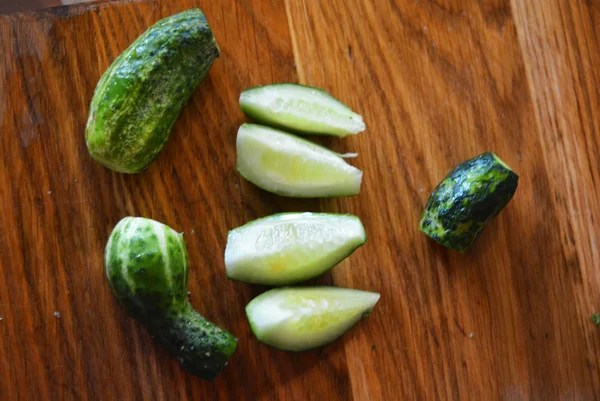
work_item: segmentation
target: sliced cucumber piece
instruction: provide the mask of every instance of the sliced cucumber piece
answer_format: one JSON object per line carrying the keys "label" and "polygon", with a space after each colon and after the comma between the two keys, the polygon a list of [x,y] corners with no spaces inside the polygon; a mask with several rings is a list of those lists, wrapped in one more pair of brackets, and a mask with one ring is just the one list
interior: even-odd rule
{"label": "sliced cucumber piece", "polygon": [[365,130],[365,125],[361,116],[323,90],[312,87],[289,83],[287,84],[274,84],[252,88],[242,92],[239,99],[240,107],[243,112],[258,122],[290,129],[296,131],[313,134],[333,135],[338,137],[342,137],[352,134],[356,134]]}
{"label": "sliced cucumber piece", "polygon": [[322,346],[332,342],[348,330],[362,318],[368,316],[380,297],[379,293],[374,293],[350,289],[331,287],[292,287],[273,289],[262,294],[251,301],[246,307],[247,316],[253,332],[261,342],[280,349],[290,351],[302,351]]}
{"label": "sliced cucumber piece", "polygon": [[281,285],[292,284],[319,276],[336,265],[351,254],[366,241],[366,234],[363,225],[358,217],[351,215],[316,213],[282,213],[250,222],[229,232],[225,253],[225,264],[228,277],[234,280],[265,285]]}
{"label": "sliced cucumber piece", "polygon": [[314,197],[346,196],[359,194],[362,179],[362,171],[346,163],[340,155],[314,143],[285,132],[264,126],[252,124],[244,124],[238,129],[237,142],[237,168],[244,178],[265,190],[284,196],[309,198]]}

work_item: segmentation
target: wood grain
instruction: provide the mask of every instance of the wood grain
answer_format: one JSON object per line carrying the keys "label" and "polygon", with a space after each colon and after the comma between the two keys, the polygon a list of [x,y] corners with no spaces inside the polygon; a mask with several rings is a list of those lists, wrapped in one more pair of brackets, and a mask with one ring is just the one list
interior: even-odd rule
{"label": "wood grain", "polygon": [[61,4],[61,0],[0,0],[0,13],[6,13],[20,11],[41,9],[49,7],[53,7],[57,6]]}
{"label": "wood grain", "polygon": [[[594,1],[460,0],[237,1],[143,0],[68,7],[0,17],[0,345],[0,400],[168,400],[216,399],[247,400],[600,400],[600,331],[588,317],[600,308],[600,254],[598,250],[600,199],[599,117],[600,7]],[[258,344],[250,332],[242,308],[261,288],[227,281],[222,260],[227,230],[268,213],[297,210],[353,212],[362,218],[370,238],[365,246],[317,282],[381,292],[382,298],[371,317],[330,347],[302,354],[287,354]],[[117,55],[155,20],[196,5],[205,11],[223,53],[180,118],[162,155],[145,173],[131,177],[112,173],[90,159],[82,136],[90,101],[97,79]],[[364,115],[368,130],[356,137],[321,141],[337,151],[358,151],[355,164],[365,171],[363,191],[357,197],[327,200],[289,200],[265,193],[241,179],[235,171],[235,131],[244,119],[237,107],[238,92],[252,85],[295,80],[326,89]],[[189,376],[115,303],[103,276],[102,251],[113,225],[126,214],[158,219],[185,233],[192,266],[190,285],[192,303],[208,317],[240,338],[238,349],[222,376],[210,384]],[[521,175],[516,197],[487,230],[471,252],[462,256],[440,247],[418,232],[417,223],[429,193],[452,166],[485,150],[493,150]]]}
{"label": "wood grain", "polygon": [[[348,2],[342,11],[331,2],[291,1],[287,11],[291,18],[300,79],[334,91],[366,115],[369,132],[355,140],[363,161],[378,161],[364,166],[366,177],[358,213],[369,216],[370,249],[364,263],[376,267],[377,273],[365,269],[361,281],[378,276],[378,289],[392,299],[382,304],[368,329],[391,334],[378,336],[378,347],[387,350],[367,360],[384,373],[359,375],[352,382],[355,399],[385,399],[397,393],[400,399],[506,399],[510,400],[595,399],[600,396],[598,377],[599,331],[589,322],[589,314],[598,308],[598,225],[593,223],[598,211],[597,104],[597,75],[591,69],[599,45],[592,28],[598,20],[598,8],[571,2],[442,1]],[[468,255],[460,256],[433,244],[417,232],[417,222],[429,192],[449,169],[459,162],[487,150],[494,150],[522,176],[517,196]],[[363,344],[353,343],[346,347],[349,367],[364,364]],[[359,272],[334,271],[335,283],[356,282]],[[335,36],[329,33],[334,25],[339,31]]]}

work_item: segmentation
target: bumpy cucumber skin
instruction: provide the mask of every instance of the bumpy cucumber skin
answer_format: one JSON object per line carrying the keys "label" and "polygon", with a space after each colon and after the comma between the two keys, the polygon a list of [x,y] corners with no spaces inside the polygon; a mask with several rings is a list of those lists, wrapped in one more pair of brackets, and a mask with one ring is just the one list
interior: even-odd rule
{"label": "bumpy cucumber skin", "polygon": [[156,340],[171,352],[174,357],[190,372],[207,380],[214,379],[221,371],[236,348],[237,340],[231,334],[211,323],[194,310],[188,300],[187,287],[189,273],[187,251],[182,236],[164,224],[149,219],[126,217],[117,224],[110,237],[105,252],[105,272],[113,294],[130,315],[145,324]]}
{"label": "bumpy cucumber skin", "polygon": [[511,200],[518,186],[518,176],[491,151],[477,156],[460,164],[451,171],[436,188],[431,195],[422,216],[419,226],[420,230],[434,240],[449,248],[462,253],[469,249],[479,237],[487,225]]}
{"label": "bumpy cucumber skin", "polygon": [[219,49],[204,15],[198,8],[171,16],[157,22],[130,45],[113,63],[99,80],[92,100],[85,134],[87,147],[93,158],[112,170],[131,174],[143,171],[157,157],[167,141],[172,127],[186,103],[219,55]]}
{"label": "bumpy cucumber skin", "polygon": [[[235,274],[232,275],[229,270],[226,270],[227,277],[232,281],[265,285],[289,285],[299,283],[322,275],[329,271],[351,255],[359,248],[367,242],[367,235],[363,226],[363,239],[354,243],[353,246],[347,248],[345,252],[338,255],[330,260],[322,269],[311,274],[297,275],[293,279],[278,277],[275,276],[269,279],[262,277],[258,279],[244,279],[240,278]],[[229,231],[228,238],[237,231],[242,230],[256,224],[267,221],[275,221],[279,219],[299,218],[303,216],[312,217],[351,218],[356,220],[362,227],[362,223],[358,217],[350,214],[318,213],[300,213],[289,212],[285,213],[280,213],[254,220],[247,223],[235,229]],[[227,247],[225,253],[227,256]]]}
{"label": "bumpy cucumber skin", "polygon": [[230,357],[236,349],[237,341],[232,335],[207,320],[196,311],[190,304],[186,303],[185,309],[175,317],[164,321],[158,321],[149,325],[156,341],[165,347],[188,372],[207,380],[211,380],[217,377],[227,364]]}
{"label": "bumpy cucumber skin", "polygon": [[[361,132],[365,129],[364,123],[361,116],[353,111],[346,105],[327,92],[319,88],[299,84],[285,83],[280,84],[273,84],[255,87],[244,90],[240,95],[239,101],[240,109],[247,115],[259,123],[290,131],[295,133],[317,135],[330,135],[342,138],[348,135],[354,135]],[[260,96],[262,91],[274,89],[275,90],[281,88],[288,88],[295,89],[299,91],[314,91],[319,93],[331,102],[336,104],[341,108],[345,110],[347,114],[339,118],[347,118],[362,123],[362,128],[350,131],[330,123],[310,121],[310,118],[298,118],[301,122],[294,124],[289,122],[280,116],[275,112],[268,110],[252,102],[253,96]]]}

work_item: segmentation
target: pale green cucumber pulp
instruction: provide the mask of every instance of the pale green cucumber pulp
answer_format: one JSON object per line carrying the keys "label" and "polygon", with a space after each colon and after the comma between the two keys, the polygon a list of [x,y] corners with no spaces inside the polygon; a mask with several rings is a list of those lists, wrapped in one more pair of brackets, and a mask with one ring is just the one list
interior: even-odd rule
{"label": "pale green cucumber pulp", "polygon": [[287,285],[310,279],[320,275],[329,270],[351,254],[366,241],[366,234],[363,225],[358,217],[350,215],[319,213],[282,213],[250,222],[229,232],[225,254],[225,264],[228,277],[234,280],[251,283],[269,285]]}
{"label": "pale green cucumber pulp", "polygon": [[289,287],[273,289],[262,294],[251,301],[246,307],[247,316],[253,332],[259,341],[279,349],[290,351],[303,351],[329,344],[347,331],[363,318],[369,315],[381,296],[376,293],[333,287]]}
{"label": "pale green cucumber pulp", "polygon": [[276,129],[254,124],[243,124],[238,131],[236,146],[237,150],[237,168],[243,177],[264,190],[284,196],[305,198],[318,197],[347,196],[359,194],[362,179],[362,171],[345,162],[340,155],[316,144],[291,134]]}
{"label": "pale green cucumber pulp", "polygon": [[333,135],[339,137],[356,134],[365,130],[365,125],[361,116],[353,111],[347,106],[323,90],[316,88],[302,85],[286,83],[261,86],[242,91],[239,100],[241,110],[258,122],[309,134]]}

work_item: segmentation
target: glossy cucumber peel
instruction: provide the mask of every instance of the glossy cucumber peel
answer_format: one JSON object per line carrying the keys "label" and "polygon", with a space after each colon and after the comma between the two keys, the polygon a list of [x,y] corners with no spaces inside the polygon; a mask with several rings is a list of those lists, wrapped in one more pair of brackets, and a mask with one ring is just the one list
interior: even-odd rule
{"label": "glossy cucumber peel", "polygon": [[356,290],[333,287],[289,287],[273,289],[262,294],[251,301],[246,307],[246,313],[253,332],[259,341],[279,349],[290,351],[303,351],[329,344],[346,332],[364,317],[368,316],[380,298],[380,294]]}
{"label": "glossy cucumber peel", "polygon": [[358,133],[364,131],[365,125],[361,116],[326,92],[317,88],[297,84],[286,83],[261,86],[245,90],[241,94],[239,100],[240,107],[244,113],[248,115],[257,122],[303,133],[329,135],[341,137]]}
{"label": "glossy cucumber peel", "polygon": [[231,279],[244,282],[267,285],[288,285],[316,277],[329,270],[351,254],[366,241],[366,234],[363,225],[358,217],[346,214],[310,213],[282,213],[252,221],[229,232],[225,254],[226,275]]}
{"label": "glossy cucumber peel", "polygon": [[120,221],[114,229],[108,241],[105,251],[105,272],[113,294],[130,315],[145,324],[155,339],[162,345],[190,372],[210,381],[219,374],[236,348],[237,340],[230,334],[202,317],[191,305],[188,300],[188,260],[186,247],[182,235],[167,226],[151,219],[127,217]]}
{"label": "glossy cucumber peel", "polygon": [[242,176],[262,189],[284,196],[305,198],[355,195],[359,193],[362,180],[362,171],[346,163],[340,155],[316,144],[291,134],[276,129],[254,124],[244,124],[239,128],[236,142],[237,152],[237,168]]}
{"label": "glossy cucumber peel", "polygon": [[492,152],[487,152],[461,163],[450,172],[435,189],[429,199],[419,224],[420,230],[437,242],[449,248],[459,252],[466,252],[479,237],[487,225],[511,200],[518,186],[518,175],[512,171],[508,165]]}
{"label": "glossy cucumber peel", "polygon": [[131,174],[141,172],[157,157],[168,140],[171,129],[182,109],[219,55],[219,49],[204,15],[199,9],[192,9],[160,20],[140,36],[116,59],[99,80],[91,104],[85,133],[87,146],[91,156],[106,167],[116,171]]}

